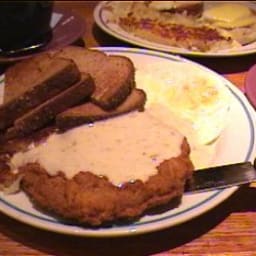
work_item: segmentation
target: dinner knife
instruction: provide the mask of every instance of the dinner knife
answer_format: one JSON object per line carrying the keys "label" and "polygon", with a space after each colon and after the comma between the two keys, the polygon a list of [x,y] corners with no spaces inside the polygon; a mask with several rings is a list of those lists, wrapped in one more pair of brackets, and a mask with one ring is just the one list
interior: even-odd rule
{"label": "dinner knife", "polygon": [[185,193],[192,193],[209,191],[213,190],[226,188],[234,186],[238,186],[244,184],[248,184],[252,182],[256,181],[256,170],[252,163],[248,162],[243,162],[221,166],[207,168],[195,171],[193,173],[192,177],[187,182],[185,188]]}

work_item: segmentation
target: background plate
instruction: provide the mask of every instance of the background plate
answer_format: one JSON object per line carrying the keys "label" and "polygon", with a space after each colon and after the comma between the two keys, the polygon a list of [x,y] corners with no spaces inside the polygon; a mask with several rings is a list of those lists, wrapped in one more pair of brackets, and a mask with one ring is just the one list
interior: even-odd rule
{"label": "background plate", "polygon": [[[197,194],[185,195],[179,207],[161,213],[146,215],[137,221],[131,224],[125,224],[99,228],[84,228],[57,220],[36,210],[31,204],[27,197],[22,193],[8,196],[0,193],[0,210],[4,213],[18,220],[33,226],[51,231],[78,236],[90,236],[97,237],[133,235],[150,232],[170,227],[189,220],[211,209],[229,197],[238,187],[232,187],[232,188]],[[128,48],[98,48],[109,54],[123,55],[129,57],[134,63],[137,70],[145,64],[157,62],[159,63],[168,64],[175,62],[185,63],[193,68],[197,67],[208,75],[212,75],[217,77],[223,81],[223,86],[228,87],[232,95],[232,102],[230,111],[231,119],[228,125],[217,140],[217,153],[211,165],[218,165],[244,161],[252,160],[256,152],[255,134],[256,130],[256,119],[254,111],[244,95],[233,85],[227,80],[210,70],[200,65],[182,58],[154,51]],[[153,69],[152,72],[157,76],[157,72]],[[2,85],[0,88],[3,89],[3,76],[2,79]]]}
{"label": "background plate", "polygon": [[[202,52],[189,50],[182,48],[174,47],[152,42],[135,36],[125,31],[116,24],[110,23],[109,24],[108,20],[110,13],[107,9],[104,8],[109,1],[101,1],[96,7],[94,11],[94,18],[96,23],[102,30],[111,35],[119,39],[135,45],[141,46],[144,48],[146,47],[152,49],[168,52],[184,55],[196,56],[201,57],[228,57],[245,55],[255,53],[256,51],[256,42],[241,47],[236,49],[230,50],[229,49],[217,52]],[[239,1],[240,3],[248,5],[252,9],[256,10],[256,4],[252,2],[246,1]],[[216,4],[218,1],[205,1],[206,5]],[[220,2],[225,2],[224,0]]]}

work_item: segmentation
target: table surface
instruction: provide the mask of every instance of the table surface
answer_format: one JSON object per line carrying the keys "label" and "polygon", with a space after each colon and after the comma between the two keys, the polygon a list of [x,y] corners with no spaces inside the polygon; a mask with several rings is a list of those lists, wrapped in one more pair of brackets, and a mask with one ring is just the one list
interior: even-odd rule
{"label": "table surface", "polygon": [[[244,186],[237,191],[227,200],[209,212],[186,223],[161,231],[148,234],[131,237],[113,238],[99,238],[77,237],[68,236],[40,230],[18,222],[0,213],[0,256],[11,255],[91,255],[128,255],[132,256],[137,255],[220,255],[236,255],[247,256],[256,255],[256,189],[252,186]],[[93,9],[98,2],[92,1],[81,2],[73,1],[71,2],[58,2],[57,5],[62,6],[79,14],[83,17],[86,26],[86,30],[82,39],[85,43],[86,47],[103,46],[133,46],[116,39],[100,30],[94,22],[93,15]],[[227,58],[190,58],[216,71],[224,76],[241,89],[243,89],[244,83],[248,70],[256,62],[256,54],[246,56]]]}

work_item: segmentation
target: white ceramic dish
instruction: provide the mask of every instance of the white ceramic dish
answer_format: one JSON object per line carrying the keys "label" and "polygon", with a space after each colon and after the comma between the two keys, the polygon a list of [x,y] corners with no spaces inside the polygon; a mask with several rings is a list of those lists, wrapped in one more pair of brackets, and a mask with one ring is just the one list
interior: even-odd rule
{"label": "white ceramic dish", "polygon": [[[230,50],[226,50],[215,52],[204,52],[189,50],[182,48],[174,47],[152,42],[138,37],[131,34],[125,31],[116,24],[108,22],[109,18],[111,14],[105,7],[109,1],[101,1],[96,7],[94,11],[94,18],[96,23],[102,30],[111,35],[119,39],[135,45],[140,46],[144,48],[148,48],[171,53],[183,55],[187,55],[199,57],[225,57],[240,56],[255,53],[256,51],[256,42],[254,42],[236,49]],[[248,1],[240,1],[240,3],[248,5],[253,9],[256,10],[256,4],[252,2]],[[216,4],[216,1],[205,1],[206,5]]]}
{"label": "white ceramic dish", "polygon": [[[237,186],[232,188],[197,194],[185,195],[179,207],[160,213],[145,216],[133,223],[100,228],[85,228],[63,222],[42,213],[35,209],[27,198],[25,194],[21,193],[13,195],[5,195],[0,192],[0,210],[15,219],[33,226],[50,231],[78,236],[106,237],[109,236],[125,236],[146,233],[170,227],[187,221],[208,211],[222,202],[237,190]],[[256,143],[255,139],[256,127],[256,117],[253,109],[243,94],[233,85],[227,80],[220,76],[216,73],[200,65],[182,58],[154,51],[128,48],[99,48],[109,54],[115,54],[127,56],[132,59],[137,69],[142,65],[152,62],[156,62],[166,64],[176,62],[185,63],[193,68],[196,66],[207,75],[212,75],[217,77],[223,81],[223,86],[228,87],[232,96],[232,102],[230,111],[231,119],[229,124],[218,139],[217,144],[218,151],[212,165],[217,165],[252,160],[256,152]],[[3,90],[3,76],[2,79],[1,93]]]}

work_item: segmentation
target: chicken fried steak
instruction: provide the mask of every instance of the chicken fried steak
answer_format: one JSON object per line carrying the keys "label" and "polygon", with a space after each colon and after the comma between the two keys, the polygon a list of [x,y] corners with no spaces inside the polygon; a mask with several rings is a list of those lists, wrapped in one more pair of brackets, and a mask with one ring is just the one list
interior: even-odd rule
{"label": "chicken fried steak", "polygon": [[158,173],[150,177],[145,183],[138,180],[134,182],[128,182],[119,187],[112,184],[107,178],[97,176],[89,172],[80,172],[71,179],[66,179],[63,174],[51,176],[41,167],[37,164],[28,164],[21,168],[23,175],[21,184],[22,188],[29,196],[36,206],[55,214],[63,218],[77,221],[81,223],[95,225],[99,225],[107,221],[112,221],[120,219],[132,219],[141,215],[146,210],[156,206],[165,204],[174,199],[182,196],[184,185],[186,180],[191,174],[193,167],[188,157],[189,153],[189,148],[186,140],[184,140],[180,156],[164,161],[157,167]]}

